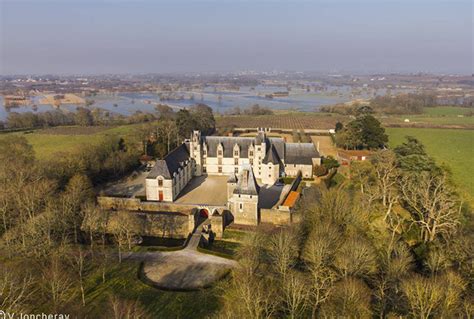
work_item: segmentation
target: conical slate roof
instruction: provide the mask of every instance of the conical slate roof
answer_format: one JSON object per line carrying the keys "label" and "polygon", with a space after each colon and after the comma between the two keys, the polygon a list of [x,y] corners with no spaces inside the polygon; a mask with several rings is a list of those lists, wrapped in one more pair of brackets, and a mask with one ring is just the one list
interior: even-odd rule
{"label": "conical slate roof", "polygon": [[244,166],[239,176],[238,181],[233,193],[235,194],[250,195],[258,195],[260,189],[257,183],[252,170],[251,166]]}
{"label": "conical slate roof", "polygon": [[237,182],[237,178],[235,174],[231,174],[228,179],[227,182],[228,183],[235,183]]}

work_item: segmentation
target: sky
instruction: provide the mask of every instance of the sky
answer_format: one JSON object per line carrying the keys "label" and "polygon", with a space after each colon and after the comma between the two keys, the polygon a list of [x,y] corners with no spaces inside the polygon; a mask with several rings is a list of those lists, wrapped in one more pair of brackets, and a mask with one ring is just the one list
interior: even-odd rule
{"label": "sky", "polygon": [[361,73],[416,72],[473,74],[473,6],[470,0],[387,0],[241,1],[220,0],[208,1],[176,0],[172,1],[54,0],[0,0],[0,74],[76,74],[139,73],[228,72],[247,70],[264,71],[301,71],[329,73]]}

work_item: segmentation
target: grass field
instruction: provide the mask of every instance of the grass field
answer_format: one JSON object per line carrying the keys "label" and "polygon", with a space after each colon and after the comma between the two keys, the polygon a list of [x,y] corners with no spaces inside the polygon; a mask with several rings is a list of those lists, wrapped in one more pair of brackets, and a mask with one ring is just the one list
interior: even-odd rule
{"label": "grass field", "polygon": [[454,181],[459,187],[461,191],[471,203],[474,203],[474,130],[468,130],[430,129],[404,128],[386,128],[389,137],[389,141],[391,148],[404,142],[405,136],[413,136],[419,139],[426,147],[428,154],[434,158],[438,164],[445,164],[451,169]]}
{"label": "grass field", "polygon": [[[428,108],[424,108],[423,114],[409,115],[401,115],[391,116],[387,118],[382,118],[382,122],[386,124],[420,125],[444,126],[442,125],[459,126],[469,128],[474,128],[474,117],[468,115],[474,110],[470,108],[456,107],[430,107]],[[403,122],[408,118],[409,123]]]}
{"label": "grass field", "polygon": [[88,144],[94,144],[100,142],[102,138],[108,135],[113,136],[126,136],[131,134],[138,125],[126,125],[107,128],[109,127],[79,127],[75,126],[65,127],[59,127],[22,132],[10,133],[0,135],[0,139],[10,135],[24,136],[33,147],[36,157],[41,160],[51,158],[55,153],[62,152],[70,152],[75,150],[79,145]]}
{"label": "grass field", "polygon": [[440,106],[441,107],[428,107],[424,108],[424,114],[432,116],[452,116],[465,115],[473,111],[472,109],[463,107],[452,107],[448,106],[444,107]]}

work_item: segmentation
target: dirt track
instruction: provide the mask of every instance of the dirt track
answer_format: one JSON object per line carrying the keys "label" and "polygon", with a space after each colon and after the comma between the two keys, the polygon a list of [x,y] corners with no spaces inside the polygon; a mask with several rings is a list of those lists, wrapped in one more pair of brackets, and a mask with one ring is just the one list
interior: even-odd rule
{"label": "dirt track", "polygon": [[330,136],[311,136],[311,138],[315,146],[316,147],[317,147],[317,143],[319,140],[319,147],[321,155],[326,156],[331,156],[335,158],[336,158],[337,154],[337,149],[335,145],[334,145]]}

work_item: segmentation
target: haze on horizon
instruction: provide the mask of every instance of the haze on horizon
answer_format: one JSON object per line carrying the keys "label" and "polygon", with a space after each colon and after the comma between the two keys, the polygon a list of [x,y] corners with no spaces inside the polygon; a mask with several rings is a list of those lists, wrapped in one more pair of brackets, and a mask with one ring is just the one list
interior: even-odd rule
{"label": "haze on horizon", "polygon": [[0,74],[81,74],[136,73],[223,72],[243,70],[269,71],[274,70],[355,73],[421,72],[473,74],[473,8],[470,0],[402,0],[388,1],[380,0],[286,1],[139,1],[46,1],[0,0]]}

